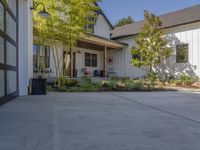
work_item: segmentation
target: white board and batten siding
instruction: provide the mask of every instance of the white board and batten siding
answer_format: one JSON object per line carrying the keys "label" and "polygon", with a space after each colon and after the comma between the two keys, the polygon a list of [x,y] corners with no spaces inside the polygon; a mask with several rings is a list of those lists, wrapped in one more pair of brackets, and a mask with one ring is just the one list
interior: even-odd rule
{"label": "white board and batten siding", "polygon": [[102,37],[110,39],[110,35],[111,31],[112,28],[103,15],[100,14],[97,19],[96,25],[94,27],[94,34]]}
{"label": "white board and batten siding", "polygon": [[[88,49],[80,48],[76,48],[76,50],[80,51],[80,53],[76,53],[76,70],[78,71],[77,76],[77,77],[81,77],[84,76],[83,68],[87,68],[90,70],[92,77],[93,75],[94,70],[103,70],[104,68],[103,69],[104,65],[103,66],[104,62],[104,56],[103,51],[97,51]],[[86,67],[85,64],[85,53],[87,53],[96,54],[97,56],[97,67]]]}
{"label": "white board and batten siding", "polygon": [[128,44],[123,50],[119,51],[114,51],[111,53],[109,53],[109,56],[113,57],[114,63],[113,62],[113,67],[117,74],[116,75],[120,77],[130,77],[132,78],[141,77],[145,75],[145,72],[142,70],[136,67],[133,67],[131,64],[132,56],[130,52],[131,49],[134,44],[135,46],[134,40],[135,36],[131,36],[131,37],[122,38],[117,41]]}
{"label": "white board and batten siding", "polygon": [[[182,73],[186,73],[192,76],[200,76],[200,22],[196,22],[198,23],[189,24],[176,27],[168,29],[165,31],[167,35],[171,38],[172,36],[172,45],[171,45],[173,49],[173,56],[166,61],[167,66],[166,64],[163,68],[165,67],[169,72],[170,74],[174,75],[178,75]],[[188,63],[179,63],[181,64],[176,63],[176,45],[180,45],[178,44],[188,44]],[[172,63],[173,61],[173,65]]]}
{"label": "white board and batten siding", "polygon": [[[200,76],[200,22],[197,23],[189,24],[175,27],[171,28],[165,30],[167,36],[171,38],[170,46],[173,48],[173,53],[172,57],[168,58],[169,59],[164,60],[164,63],[160,64],[158,68],[158,69],[162,75],[163,74],[174,75],[174,76],[179,75],[183,73],[186,73],[192,76]],[[118,39],[119,42],[127,43],[129,45],[128,48],[125,48],[122,53],[124,52],[127,54],[123,55],[119,55],[113,53],[114,59],[114,65],[117,71],[120,70],[120,71],[121,72],[116,75],[120,75],[124,74],[129,77],[133,78],[142,77],[146,74],[143,70],[136,67],[133,67],[130,62],[131,62],[132,56],[130,52],[132,46],[136,46],[133,40],[137,37],[136,36],[132,36],[124,38]],[[178,44],[188,44],[189,50],[188,48],[189,62],[187,63],[176,63],[176,45],[180,45]],[[126,68],[124,72],[124,67]]]}
{"label": "white board and batten siding", "polygon": [[[83,69],[84,68],[88,68],[90,71],[92,76],[95,69],[96,70],[103,70],[104,56],[103,51],[99,51],[86,49],[82,48],[75,48],[74,50],[75,52],[79,52],[81,53],[76,53],[76,61],[75,63],[76,69],[78,72],[77,77],[81,77],[84,76]],[[97,67],[86,67],[85,64],[85,53],[97,54]],[[50,49],[50,65],[51,73],[49,73],[48,72],[47,77],[56,77],[56,69],[53,56],[53,51],[51,46]],[[57,44],[58,56],[58,57],[56,57],[56,61],[57,63],[57,58],[60,60],[60,66],[63,66],[63,51],[65,47],[61,44]],[[70,61],[70,57],[68,57],[67,61]]]}

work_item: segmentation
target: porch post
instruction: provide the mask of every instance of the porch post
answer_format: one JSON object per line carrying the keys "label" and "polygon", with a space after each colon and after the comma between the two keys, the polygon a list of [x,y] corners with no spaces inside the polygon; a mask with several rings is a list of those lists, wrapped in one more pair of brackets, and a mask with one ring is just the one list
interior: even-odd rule
{"label": "porch post", "polygon": [[104,56],[104,76],[107,77],[107,47],[105,45]]}

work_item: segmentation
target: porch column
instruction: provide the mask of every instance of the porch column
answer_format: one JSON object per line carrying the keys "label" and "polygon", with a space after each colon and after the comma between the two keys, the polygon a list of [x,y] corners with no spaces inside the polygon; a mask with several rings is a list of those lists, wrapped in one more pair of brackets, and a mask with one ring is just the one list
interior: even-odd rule
{"label": "porch column", "polygon": [[104,76],[107,77],[107,47],[105,45],[104,54]]}

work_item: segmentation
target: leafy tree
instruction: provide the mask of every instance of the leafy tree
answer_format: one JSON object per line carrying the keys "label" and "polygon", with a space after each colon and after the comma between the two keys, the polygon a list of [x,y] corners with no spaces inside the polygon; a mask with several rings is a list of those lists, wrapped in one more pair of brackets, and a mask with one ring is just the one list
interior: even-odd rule
{"label": "leafy tree", "polygon": [[72,57],[75,46],[76,47],[77,43],[80,38],[84,38],[87,32],[84,27],[89,24],[93,24],[95,23],[87,18],[95,18],[96,16],[94,12],[98,11],[98,6],[95,5],[95,3],[101,1],[99,0],[47,0],[33,0],[37,3],[43,3],[51,16],[48,18],[44,18],[38,15],[38,12],[42,10],[42,6],[33,12],[34,24],[34,34],[37,38],[38,42],[45,44],[46,43],[51,44],[54,63],[56,70],[56,74],[58,79],[62,79],[63,75],[63,67],[66,62],[63,63],[63,56],[59,56],[58,47],[62,44],[63,48],[65,52],[71,54],[71,63],[72,61]]}
{"label": "leafy tree", "polygon": [[129,17],[125,17],[121,19],[116,23],[115,24],[114,26],[115,28],[118,27],[128,24],[134,23],[134,21],[131,16],[127,16]]}
{"label": "leafy tree", "polygon": [[144,22],[142,29],[135,42],[137,46],[131,50],[132,55],[134,56],[131,62],[133,66],[141,67],[144,66],[148,66],[150,74],[154,73],[154,69],[155,65],[159,64],[162,60],[171,56],[171,52],[172,52],[171,48],[168,47],[168,42],[167,37],[166,37],[162,28],[162,22],[159,17],[155,16],[155,15],[150,13],[147,11],[145,11],[144,16],[145,17]]}

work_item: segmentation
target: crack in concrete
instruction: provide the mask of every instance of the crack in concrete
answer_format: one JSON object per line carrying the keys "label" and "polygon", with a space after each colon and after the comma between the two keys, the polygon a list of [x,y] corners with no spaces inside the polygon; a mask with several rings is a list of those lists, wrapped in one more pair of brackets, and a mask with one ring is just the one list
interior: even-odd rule
{"label": "crack in concrete", "polygon": [[111,93],[113,94],[110,93],[110,95],[111,95],[121,98],[130,102],[136,103],[143,106],[157,111],[168,114],[169,115],[173,116],[186,120],[197,124],[200,125],[200,121],[189,118],[172,112],[170,112],[166,110],[161,109],[154,106],[143,103],[136,100],[132,99],[122,96],[115,94]]}

